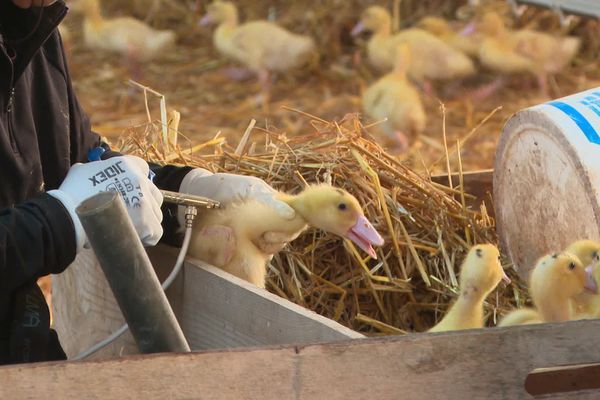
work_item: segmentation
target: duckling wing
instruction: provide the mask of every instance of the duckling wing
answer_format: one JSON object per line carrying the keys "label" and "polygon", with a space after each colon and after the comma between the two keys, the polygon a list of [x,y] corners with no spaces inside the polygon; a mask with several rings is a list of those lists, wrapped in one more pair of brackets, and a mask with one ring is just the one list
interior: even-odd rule
{"label": "duckling wing", "polygon": [[411,65],[409,70],[409,74],[412,78],[417,80],[428,79],[436,79],[443,80],[456,78],[466,76],[474,73],[475,69],[472,61],[463,53],[453,48],[437,37],[421,29],[412,28],[400,32],[394,38],[394,45],[395,47],[402,43],[408,43],[410,48],[411,56]]}
{"label": "duckling wing", "polygon": [[531,60],[537,64],[539,68],[549,72],[557,72],[570,62],[576,54],[580,45],[580,39],[571,37],[565,38],[554,37],[544,33],[528,30],[521,30],[513,33],[513,39],[516,43],[515,48],[517,53]]}
{"label": "duckling wing", "polygon": [[531,324],[542,323],[542,318],[539,313],[535,310],[530,308],[521,308],[523,309],[518,309],[511,312],[501,319],[498,325],[499,327],[521,325]]}
{"label": "duckling wing", "polygon": [[514,48],[503,43],[496,39],[490,39],[485,39],[479,50],[478,56],[482,64],[493,71],[504,73],[518,73],[531,71],[535,70],[535,65],[531,60],[516,52]]}
{"label": "duckling wing", "polygon": [[366,113],[372,118],[376,120],[388,119],[381,125],[388,135],[396,131],[408,133],[419,133],[424,129],[425,121],[425,114],[419,94],[415,88],[405,79],[397,79],[392,74],[381,79],[366,90],[363,96],[363,107]]}
{"label": "duckling wing", "polygon": [[310,53],[314,48],[314,43],[311,38],[294,34],[275,24],[265,21],[252,21],[239,26],[231,38],[231,46],[243,60],[239,60],[255,68],[264,68],[276,71],[284,71],[299,66],[307,60]]}

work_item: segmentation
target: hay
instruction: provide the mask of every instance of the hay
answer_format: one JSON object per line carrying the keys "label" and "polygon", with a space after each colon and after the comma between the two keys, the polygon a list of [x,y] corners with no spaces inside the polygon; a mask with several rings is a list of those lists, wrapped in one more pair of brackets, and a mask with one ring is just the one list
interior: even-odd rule
{"label": "hay", "polygon": [[[372,260],[360,252],[349,242],[317,230],[309,230],[273,258],[266,286],[274,293],[356,330],[369,334],[385,334],[427,330],[443,315],[448,305],[456,296],[458,267],[468,248],[475,243],[496,242],[493,219],[488,216],[484,208],[475,211],[466,207],[464,199],[470,195],[461,190],[462,179],[457,187],[451,189],[431,182],[430,178],[421,176],[387,153],[377,144],[366,137],[368,133],[355,114],[350,114],[340,121],[327,121],[313,116],[303,115],[313,128],[303,135],[288,137],[278,130],[257,128],[243,136],[248,143],[238,145],[235,150],[217,137],[203,146],[205,155],[200,156],[182,148],[171,154],[162,153],[161,123],[148,124],[131,129],[127,138],[121,144],[121,150],[159,162],[169,160],[218,172],[227,172],[260,177],[277,189],[292,193],[300,191],[306,184],[326,182],[347,190],[358,198],[368,218],[385,238],[387,244],[376,251],[380,260]],[[495,316],[513,307],[517,298],[525,298],[518,284],[511,290],[500,290],[486,304],[488,322],[493,325]],[[515,274],[511,272],[515,282],[519,282]]]}

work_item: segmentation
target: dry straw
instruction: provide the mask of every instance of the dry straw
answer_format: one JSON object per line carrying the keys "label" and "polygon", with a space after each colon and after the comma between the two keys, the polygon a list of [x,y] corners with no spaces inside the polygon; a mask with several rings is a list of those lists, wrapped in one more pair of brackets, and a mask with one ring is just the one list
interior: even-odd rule
{"label": "dry straw", "polygon": [[[163,152],[161,123],[149,124],[131,129],[121,147],[124,151],[137,154],[155,161],[177,163],[205,168],[215,172],[227,172],[260,177],[277,189],[292,193],[300,191],[306,184],[326,182],[347,190],[358,198],[368,218],[385,238],[386,244],[377,250],[378,260],[372,260],[349,242],[318,230],[309,230],[273,258],[269,271],[268,287],[272,292],[359,331],[371,334],[396,334],[408,331],[423,331],[432,326],[443,314],[456,295],[458,267],[465,253],[473,243],[496,242],[493,219],[482,209],[469,209],[464,198],[473,197],[462,190],[462,174],[457,187],[451,188],[432,182],[430,178],[419,175],[388,154],[377,144],[365,137],[365,129],[356,115],[350,114],[340,121],[331,122],[291,109],[309,120],[313,130],[303,135],[289,137],[280,132],[249,127],[243,136],[245,143],[232,148],[218,137],[187,150],[181,147],[168,155]],[[514,290],[499,290],[498,296],[491,296],[486,306],[489,316],[494,316],[514,306],[516,296],[525,297],[516,285]]]}

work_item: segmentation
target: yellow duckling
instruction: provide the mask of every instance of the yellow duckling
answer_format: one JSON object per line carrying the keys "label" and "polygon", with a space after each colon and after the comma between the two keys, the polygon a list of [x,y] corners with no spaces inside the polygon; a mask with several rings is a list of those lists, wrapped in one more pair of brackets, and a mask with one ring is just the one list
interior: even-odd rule
{"label": "yellow duckling", "polygon": [[507,74],[530,72],[535,74],[543,95],[548,97],[547,82],[548,74],[553,74],[558,72],[570,63],[579,50],[580,40],[574,37],[559,38],[543,33],[530,30],[511,31],[505,25],[503,20],[497,13],[488,12],[483,17],[478,29],[484,36],[478,55],[482,64],[492,70],[500,73]]}
{"label": "yellow duckling", "polygon": [[[591,266],[600,254],[600,243],[592,240],[579,240],[569,245],[565,251],[569,252],[577,256],[581,262],[586,268]],[[598,301],[598,297],[588,291],[587,291],[579,295],[575,296],[573,300],[578,314],[587,315],[598,315],[600,312],[600,302]]]}
{"label": "yellow duckling", "polygon": [[234,4],[228,1],[217,1],[207,6],[207,12],[200,22],[200,25],[219,24],[213,36],[213,42],[218,51],[227,57],[243,64],[259,77],[263,94],[263,102],[268,102],[270,79],[270,72],[283,72],[300,67],[309,62],[316,53],[314,40],[307,36],[292,33],[277,25],[266,21],[251,21],[240,25],[237,10]]}
{"label": "yellow duckling", "polygon": [[80,0],[74,5],[76,11],[80,11],[84,15],[83,26],[84,44],[91,49],[117,53],[127,57],[134,75],[139,75],[140,62],[150,61],[163,53],[175,45],[176,36],[174,32],[166,30],[161,31],[153,29],[141,21],[130,17],[121,17],[110,19],[103,19],[98,0]]}
{"label": "yellow duckling", "polygon": [[471,57],[476,57],[478,52],[480,38],[475,34],[466,35],[455,31],[445,19],[440,17],[428,16],[419,21],[418,26],[439,38],[452,47],[466,54]]}
{"label": "yellow duckling", "polygon": [[508,326],[516,324],[524,324],[546,322],[557,322],[566,321],[576,318],[576,313],[572,303],[572,298],[587,290],[597,292],[596,288],[580,261],[575,255],[566,252],[558,254],[548,255],[538,260],[531,274],[529,287],[529,291],[536,309],[520,309],[509,314],[500,322],[498,326]]}
{"label": "yellow duckling", "polygon": [[261,287],[265,286],[266,265],[268,261],[281,247],[273,247],[270,243],[286,242],[295,238],[310,225],[349,239],[375,259],[376,255],[372,245],[379,246],[383,245],[383,239],[366,218],[356,198],[345,191],[328,185],[315,185],[307,188],[298,195],[289,195],[281,192],[277,194],[278,199],[286,203],[297,212],[293,220],[282,219],[272,208],[258,201],[244,201],[232,204],[225,209],[205,211],[196,220],[188,254],[194,257],[214,265],[238,277]]}
{"label": "yellow duckling", "polygon": [[358,24],[354,28],[351,34],[356,35],[365,30],[374,32],[368,43],[367,48],[368,58],[370,63],[379,70],[385,72],[392,69],[395,61],[395,52],[401,43],[407,43],[410,49],[412,60],[407,74],[414,80],[421,83],[427,80],[449,80],[464,77],[475,73],[475,68],[472,61],[463,53],[454,49],[432,34],[421,29],[414,28],[403,30],[393,36],[391,32],[391,16],[385,8],[378,6],[371,6],[364,11]]}
{"label": "yellow duckling", "polygon": [[484,323],[483,304],[487,296],[494,290],[501,280],[510,283],[510,279],[505,273],[499,261],[500,255],[498,249],[492,244],[481,244],[472,247],[463,262],[459,279],[460,293],[458,298],[444,317],[438,324],[429,330],[429,332],[437,332],[466,329],[482,328]]}
{"label": "yellow duckling", "polygon": [[406,151],[417,136],[424,130],[426,122],[426,114],[418,91],[407,78],[406,72],[410,65],[410,49],[404,42],[396,52],[396,59],[394,71],[382,77],[367,89],[364,93],[362,99],[363,108],[366,114],[378,121],[388,119],[377,126],[394,144],[394,150],[400,153]]}

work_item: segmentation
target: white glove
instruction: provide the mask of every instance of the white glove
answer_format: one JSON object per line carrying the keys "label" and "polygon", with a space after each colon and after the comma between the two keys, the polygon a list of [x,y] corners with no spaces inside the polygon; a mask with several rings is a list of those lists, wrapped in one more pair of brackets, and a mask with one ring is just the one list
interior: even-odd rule
{"label": "white glove", "polygon": [[73,165],[58,190],[50,190],[49,194],[61,201],[71,216],[75,227],[78,252],[82,249],[87,240],[86,236],[75,210],[83,201],[102,191],[118,191],[124,199],[128,213],[143,244],[147,246],[155,245],[162,235],[162,213],[160,208],[163,200],[161,192],[148,178],[149,168],[148,164],[141,158],[132,156],[118,156],[106,160]]}
{"label": "white glove", "polygon": [[[206,197],[220,202],[226,206],[228,203],[239,200],[254,199],[262,202],[272,207],[282,218],[290,220],[295,217],[295,210],[285,203],[275,198],[276,190],[260,179],[256,177],[247,176],[224,173],[218,173],[214,174],[204,169],[197,168],[190,171],[184,178],[180,186],[180,192],[190,194]],[[184,226],[184,212],[183,207],[180,207],[178,217],[181,226]]]}

